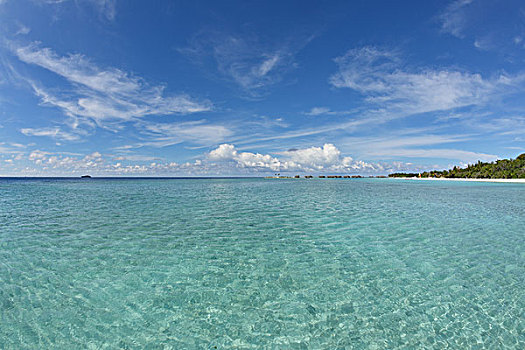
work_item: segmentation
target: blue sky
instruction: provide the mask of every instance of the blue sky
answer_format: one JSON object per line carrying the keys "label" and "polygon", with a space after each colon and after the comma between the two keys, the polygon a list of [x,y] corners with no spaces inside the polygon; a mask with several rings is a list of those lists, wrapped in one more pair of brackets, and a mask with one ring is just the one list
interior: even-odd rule
{"label": "blue sky", "polygon": [[395,171],[416,171],[514,157],[525,151],[525,4],[521,1],[460,0],[456,1],[269,1],[221,1],[17,0],[0,0],[0,176],[75,176],[86,173],[105,176],[258,175],[277,173],[315,173],[386,174]]}

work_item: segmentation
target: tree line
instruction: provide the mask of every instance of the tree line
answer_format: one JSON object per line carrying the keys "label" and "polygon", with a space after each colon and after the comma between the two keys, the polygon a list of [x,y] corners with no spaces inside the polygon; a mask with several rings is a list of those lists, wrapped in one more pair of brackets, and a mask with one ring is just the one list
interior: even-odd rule
{"label": "tree line", "polygon": [[525,179],[525,153],[520,155],[515,159],[504,159],[493,162],[483,162],[479,161],[475,164],[470,164],[465,168],[455,167],[449,170],[438,171],[438,170],[426,171],[422,173],[394,173],[389,175],[389,177],[434,177],[438,178],[442,177],[447,178],[482,178],[493,179],[497,178],[508,179],[514,179],[518,178]]}

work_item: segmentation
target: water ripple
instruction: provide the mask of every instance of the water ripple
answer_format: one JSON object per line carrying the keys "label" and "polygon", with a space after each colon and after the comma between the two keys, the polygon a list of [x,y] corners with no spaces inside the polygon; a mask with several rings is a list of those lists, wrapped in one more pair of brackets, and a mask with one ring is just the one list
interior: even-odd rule
{"label": "water ripple", "polygon": [[231,180],[98,180],[86,181],[64,180],[56,181],[0,180],[0,349],[69,348],[192,348],[285,349],[524,348],[525,270],[524,230],[525,224],[525,187],[519,184],[405,182],[392,180],[271,180],[253,179]]}

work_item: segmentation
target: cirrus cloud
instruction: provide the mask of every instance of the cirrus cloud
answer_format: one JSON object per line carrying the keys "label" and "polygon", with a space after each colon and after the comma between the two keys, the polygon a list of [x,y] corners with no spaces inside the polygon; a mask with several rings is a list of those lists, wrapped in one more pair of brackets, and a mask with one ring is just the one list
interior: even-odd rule
{"label": "cirrus cloud", "polygon": [[398,52],[372,47],[364,47],[349,50],[346,54],[334,60],[340,69],[330,77],[330,83],[337,88],[349,88],[360,92],[364,97],[366,102],[403,115],[417,114],[451,109],[484,103],[491,94],[496,92],[501,85],[510,85],[516,80],[523,80],[523,77],[512,77],[501,75],[493,79],[486,80],[479,74],[458,71],[447,69],[405,69],[400,56]]}
{"label": "cirrus cloud", "polygon": [[116,68],[101,68],[83,55],[75,54],[60,56],[49,48],[41,48],[37,43],[22,47],[16,47],[12,49],[20,61],[43,68],[65,79],[71,85],[66,89],[48,89],[33,81],[29,81],[35,94],[40,97],[43,104],[58,108],[74,120],[70,124],[74,128],[83,123],[90,125],[94,122],[98,126],[113,129],[123,122],[137,120],[145,116],[156,115],[189,114],[211,110],[211,103],[207,101],[198,101],[185,94],[169,95],[164,95],[165,85],[150,85],[141,78]]}
{"label": "cirrus cloud", "polygon": [[29,136],[42,136],[51,137],[56,139],[70,141],[77,140],[81,137],[79,135],[63,131],[58,126],[54,128],[23,128],[20,130],[24,135]]}

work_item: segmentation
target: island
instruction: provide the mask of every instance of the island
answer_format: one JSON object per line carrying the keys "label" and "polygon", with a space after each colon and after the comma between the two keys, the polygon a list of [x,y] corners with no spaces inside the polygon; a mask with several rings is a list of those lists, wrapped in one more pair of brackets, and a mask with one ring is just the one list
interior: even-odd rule
{"label": "island", "polygon": [[394,178],[422,178],[475,179],[525,179],[525,152],[514,159],[504,159],[493,162],[483,162],[479,161],[475,164],[470,164],[465,168],[455,167],[449,170],[437,170],[427,171],[420,173],[395,173],[389,174],[389,177]]}
{"label": "island", "polygon": [[83,179],[87,179],[92,177],[89,175],[82,175],[81,178]]}

